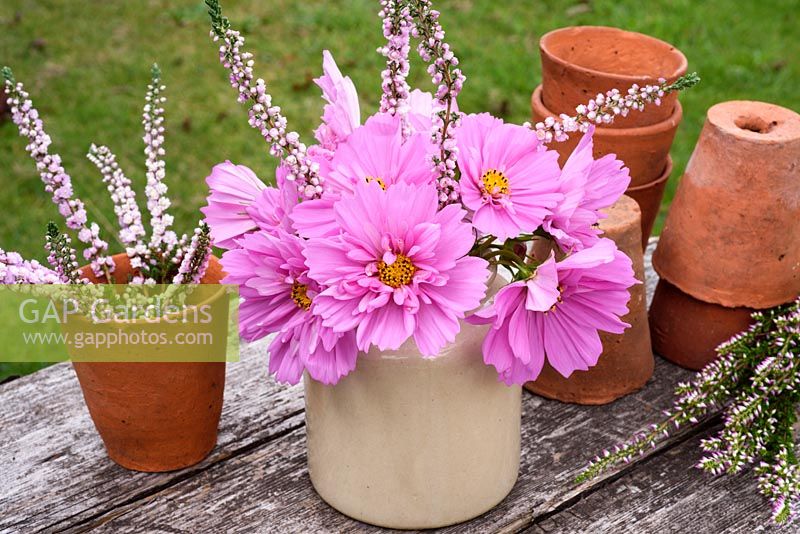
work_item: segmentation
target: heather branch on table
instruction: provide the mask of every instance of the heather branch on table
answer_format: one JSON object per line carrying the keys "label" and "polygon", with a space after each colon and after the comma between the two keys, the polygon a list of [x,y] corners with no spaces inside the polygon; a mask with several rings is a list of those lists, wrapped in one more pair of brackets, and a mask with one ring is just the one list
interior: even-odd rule
{"label": "heather branch on table", "polygon": [[794,302],[770,310],[754,312],[752,326],[717,348],[718,358],[703,369],[691,383],[680,384],[676,390],[677,399],[664,420],[595,458],[579,476],[578,481],[588,480],[621,462],[628,462],[666,438],[672,430],[688,424],[695,424],[714,409],[723,408],[723,428],[715,436],[703,440],[701,446],[705,454],[696,467],[713,474],[735,473],[752,464],[759,481],[759,490],[772,502],[772,517],[778,523],[789,521],[796,516],[800,502],[800,467],[796,455],[793,429],[797,416],[796,411],[800,398],[800,298]]}

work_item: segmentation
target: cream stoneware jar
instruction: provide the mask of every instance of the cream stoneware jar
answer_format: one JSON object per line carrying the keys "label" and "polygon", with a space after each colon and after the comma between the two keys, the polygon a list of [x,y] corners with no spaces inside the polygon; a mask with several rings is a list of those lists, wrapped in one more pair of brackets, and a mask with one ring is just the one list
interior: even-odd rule
{"label": "cream stoneware jar", "polygon": [[326,386],[305,375],[308,464],[311,481],[319,495],[334,508],[357,520],[384,527],[404,529],[435,528],[462,522],[490,510],[507,496],[517,480],[520,455],[521,386],[510,387],[499,381],[495,369],[484,364],[480,346],[489,327],[464,324],[456,340],[435,359],[422,358],[412,340],[396,351],[381,352],[376,349],[360,356],[356,369],[334,386]]}

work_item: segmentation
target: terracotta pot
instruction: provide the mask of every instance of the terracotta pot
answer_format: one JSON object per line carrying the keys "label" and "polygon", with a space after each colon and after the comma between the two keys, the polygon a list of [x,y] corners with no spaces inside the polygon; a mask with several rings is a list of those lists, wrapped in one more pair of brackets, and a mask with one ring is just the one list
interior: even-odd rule
{"label": "terracotta pot", "polygon": [[[89,412],[111,459],[125,468],[149,472],[170,471],[190,466],[203,460],[215,446],[223,401],[225,362],[181,363],[120,363],[74,362],[73,366],[78,377]],[[117,283],[126,283],[130,272],[130,265],[125,254],[114,255],[116,267],[114,275]],[[217,258],[212,257],[203,283],[218,283],[225,276]],[[95,283],[104,281],[93,276],[89,267],[83,267],[83,273]]]}
{"label": "terracotta pot", "polygon": [[800,115],[786,108],[760,102],[730,101],[709,108],[705,124],[669,211],[653,262],[659,275],[686,293],[702,301],[730,307],[768,308],[794,299],[800,292],[800,136]]}
{"label": "terracotta pot", "polygon": [[654,351],[674,363],[693,370],[699,370],[716,358],[716,347],[729,339],[735,334],[746,329],[752,322],[750,315],[754,310],[749,308],[728,308],[717,304],[707,303],[686,294],[662,278],[657,285],[649,313],[649,319]]}
{"label": "terracotta pot", "polygon": [[[623,128],[596,127],[594,135],[594,148],[593,153],[596,158],[613,153],[629,168],[631,177],[631,188],[650,183],[663,174],[676,131],[682,119],[682,108],[677,101],[671,113],[664,121],[647,126]],[[539,122],[550,116],[558,117],[558,113],[546,107],[542,101],[542,89],[540,85],[533,93],[531,102],[533,122]],[[568,141],[551,143],[550,147],[559,152],[559,163],[563,165],[576,146],[582,134],[574,132]]]}
{"label": "terracotta pot", "polygon": [[488,327],[463,324],[456,341],[435,358],[422,358],[411,340],[396,351],[382,353],[376,350],[360,355],[357,368],[334,386],[326,386],[305,375],[305,393],[309,476],[318,494],[335,509],[357,520],[388,528],[413,529],[442,527],[468,520],[489,510],[503,500],[513,487],[518,475],[520,452],[521,386],[509,387],[499,381],[495,369],[482,363],[481,345]]}
{"label": "terracotta pot", "polygon": [[[668,43],[646,35],[610,27],[592,26],[581,26],[557,29],[542,36],[539,42],[542,66],[543,101],[548,108],[558,113],[574,114],[575,108],[580,104],[584,104],[597,95],[616,88],[624,92],[635,83],[641,86],[657,84],[660,77],[672,82],[687,72],[687,60],[683,53]],[[634,111],[624,118],[620,118],[608,127],[614,129],[645,126],[663,122],[671,116],[677,104],[677,94],[669,94],[663,100],[661,106],[647,106],[643,112]]]}
{"label": "terracotta pot", "polygon": [[638,204],[642,212],[641,219],[641,241],[642,250],[646,249],[655,221],[659,213],[666,185],[672,172],[673,165],[671,157],[667,161],[667,165],[661,176],[648,184],[628,188],[626,195],[634,199]]}
{"label": "terracotta pot", "polygon": [[[601,333],[603,352],[596,366],[586,371],[576,371],[566,379],[546,363],[537,381],[527,383],[525,387],[531,391],[548,398],[584,405],[599,405],[608,403],[642,388],[653,374],[654,363],[647,317],[645,286],[641,284],[631,287],[631,299],[628,305],[630,311],[623,319],[632,326],[622,335]],[[624,195],[607,212],[609,217],[601,221],[600,226],[606,236],[614,240],[620,249],[631,258],[637,279],[644,281],[644,265],[641,244],[641,213],[635,201]]]}

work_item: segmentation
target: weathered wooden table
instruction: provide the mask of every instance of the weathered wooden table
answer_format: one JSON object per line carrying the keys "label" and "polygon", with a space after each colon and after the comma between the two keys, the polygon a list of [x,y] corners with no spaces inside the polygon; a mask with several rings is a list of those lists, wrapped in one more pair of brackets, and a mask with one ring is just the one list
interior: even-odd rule
{"label": "weathered wooden table", "polygon": [[[0,532],[68,531],[145,532],[345,532],[380,530],[351,520],[335,511],[316,496],[306,471],[304,415],[302,387],[283,387],[268,378],[264,342],[244,348],[241,362],[229,366],[218,446],[206,460],[195,467],[171,473],[147,474],[127,471],[108,460],[84,405],[76,378],[69,364],[59,364],[0,386]],[[654,377],[644,390],[604,407],[582,407],[549,401],[526,392],[523,399],[522,460],[519,480],[511,493],[497,508],[470,522],[447,529],[456,532],[751,532],[768,522],[768,505],[757,493],[755,479],[748,470],[738,476],[715,478],[693,468],[699,457],[699,440],[720,424],[715,418],[674,438],[648,456],[587,484],[576,486],[573,478],[591,457],[654,420],[671,403],[673,386],[692,374],[658,358]],[[656,279],[649,275],[649,294]]]}

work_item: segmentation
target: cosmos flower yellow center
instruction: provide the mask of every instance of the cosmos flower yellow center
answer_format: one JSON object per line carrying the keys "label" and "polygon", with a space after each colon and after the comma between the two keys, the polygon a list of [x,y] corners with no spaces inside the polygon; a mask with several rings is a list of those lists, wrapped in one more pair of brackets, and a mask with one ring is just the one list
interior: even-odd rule
{"label": "cosmos flower yellow center", "polygon": [[396,259],[391,265],[383,261],[378,262],[378,276],[381,282],[393,288],[397,288],[411,283],[417,270],[409,258],[402,254],[397,254]]}
{"label": "cosmos flower yellow center", "polygon": [[386,185],[384,180],[380,177],[366,176],[364,180],[368,183],[375,182],[384,190],[386,190]]}
{"label": "cosmos flower yellow center", "polygon": [[502,194],[507,195],[510,193],[509,182],[506,176],[502,172],[492,169],[490,169],[483,174],[481,178],[485,192],[492,194]]}
{"label": "cosmos flower yellow center", "polygon": [[312,301],[307,294],[308,286],[304,284],[298,282],[294,282],[292,286],[291,297],[298,307],[306,311],[310,309]]}

